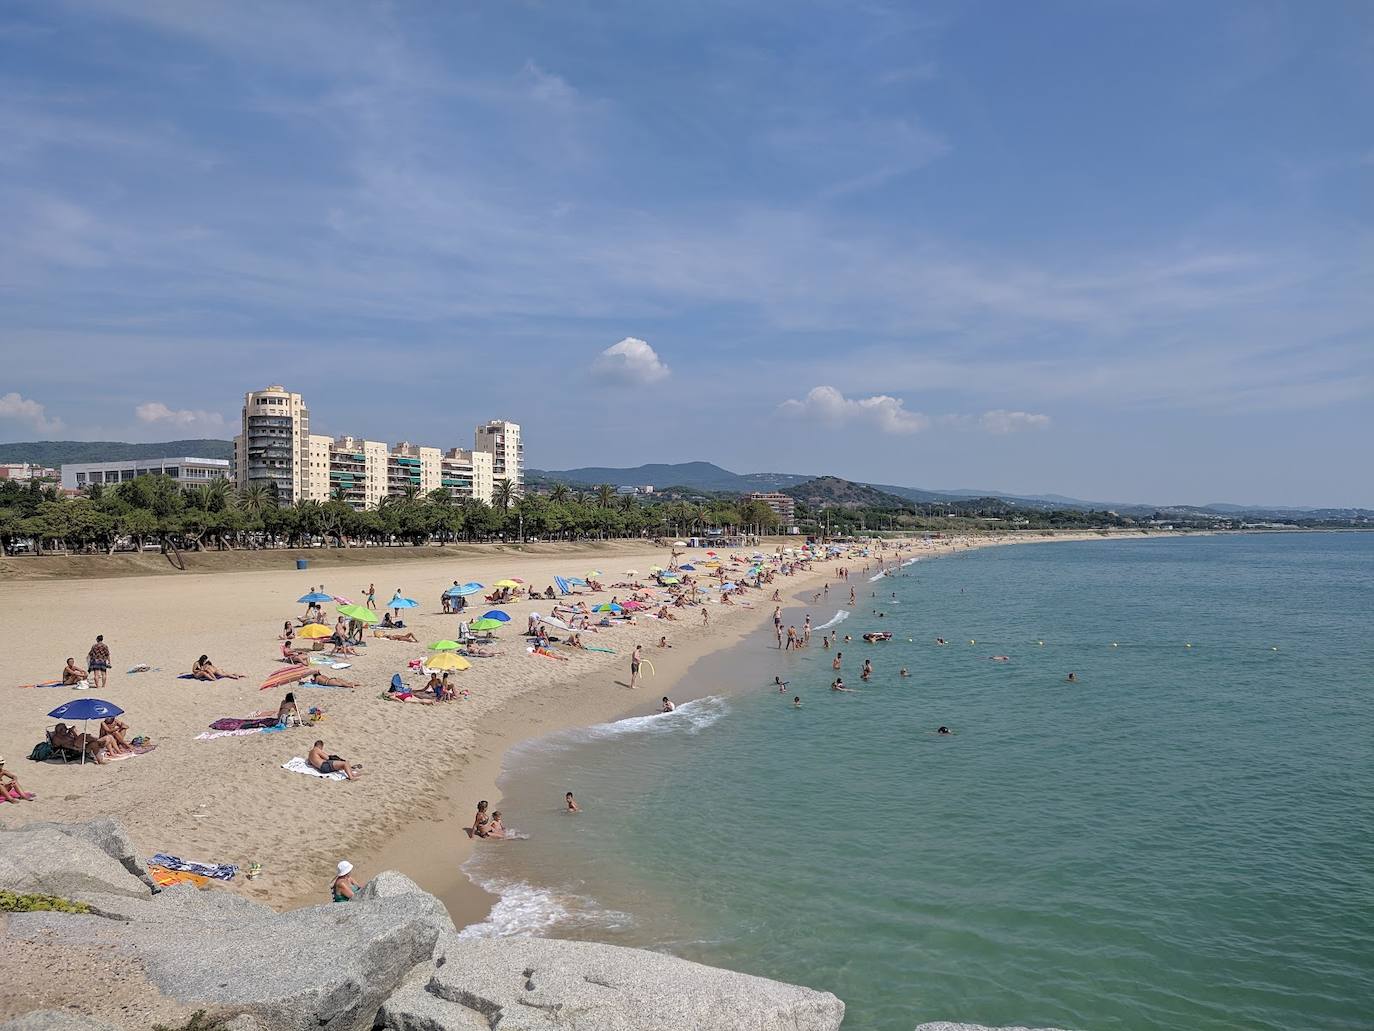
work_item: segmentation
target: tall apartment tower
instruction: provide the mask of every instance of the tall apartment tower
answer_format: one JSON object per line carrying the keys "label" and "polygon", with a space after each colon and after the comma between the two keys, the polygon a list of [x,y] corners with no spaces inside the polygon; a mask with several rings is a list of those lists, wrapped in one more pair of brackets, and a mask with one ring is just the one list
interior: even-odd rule
{"label": "tall apartment tower", "polygon": [[490,454],[492,461],[492,475],[494,480],[507,479],[518,489],[523,487],[524,454],[519,424],[501,420],[493,420],[476,428],[474,450]]}
{"label": "tall apartment tower", "polygon": [[236,485],[241,489],[257,483],[273,484],[276,488],[279,502],[286,505],[311,494],[311,453],[308,410],[300,394],[287,391],[282,385],[272,385],[263,390],[246,393],[242,410],[241,433],[234,439],[234,472]]}

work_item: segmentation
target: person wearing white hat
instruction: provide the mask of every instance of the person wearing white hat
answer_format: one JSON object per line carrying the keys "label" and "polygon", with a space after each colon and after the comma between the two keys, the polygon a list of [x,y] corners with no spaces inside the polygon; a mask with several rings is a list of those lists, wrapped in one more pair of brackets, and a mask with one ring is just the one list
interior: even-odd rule
{"label": "person wearing white hat", "polygon": [[5,801],[17,803],[23,800],[32,800],[36,798],[34,794],[23,791],[17,779],[12,773],[5,769],[5,759],[0,756],[0,801]]}
{"label": "person wearing white hat", "polygon": [[350,877],[354,867],[348,860],[342,860],[338,863],[337,875],[332,884],[332,902],[346,902],[352,900],[356,891],[362,887]]}

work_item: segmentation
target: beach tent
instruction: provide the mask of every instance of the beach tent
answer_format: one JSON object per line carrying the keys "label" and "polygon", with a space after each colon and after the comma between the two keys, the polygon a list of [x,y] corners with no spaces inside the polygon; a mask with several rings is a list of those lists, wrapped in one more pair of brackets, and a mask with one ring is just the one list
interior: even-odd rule
{"label": "beach tent", "polygon": [[[122,714],[124,710],[110,702],[90,697],[83,697],[59,706],[48,714],[50,718],[61,720],[82,720],[84,736],[90,718],[102,719]],[[81,762],[84,763],[86,749],[83,744],[81,752]]]}

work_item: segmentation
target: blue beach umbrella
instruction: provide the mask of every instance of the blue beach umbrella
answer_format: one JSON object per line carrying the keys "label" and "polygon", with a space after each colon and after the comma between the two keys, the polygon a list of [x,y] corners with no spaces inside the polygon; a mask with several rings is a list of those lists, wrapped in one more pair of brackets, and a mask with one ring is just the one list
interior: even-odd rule
{"label": "blue beach umbrella", "polygon": [[476,582],[467,582],[460,587],[450,588],[447,594],[458,596],[467,596],[476,593],[484,588],[484,585]]}
{"label": "blue beach umbrella", "polygon": [[[110,702],[90,697],[82,697],[57,707],[47,715],[51,718],[61,720],[83,720],[83,736],[86,732],[86,727],[90,718],[101,719],[122,714],[124,710]],[[81,758],[84,765],[85,749],[83,746]]]}
{"label": "blue beach umbrella", "polygon": [[569,584],[579,586],[588,586],[586,581],[580,578],[574,577],[570,577],[566,579]]}
{"label": "blue beach umbrella", "polygon": [[695,571],[695,566],[690,564],[685,564],[678,567],[681,571]]}
{"label": "blue beach umbrella", "polygon": [[569,588],[569,581],[564,578],[559,576],[554,576],[554,582],[561,593],[566,594],[570,593]]}
{"label": "blue beach umbrella", "polygon": [[511,618],[507,613],[499,610],[493,610],[485,613],[479,618],[488,619],[493,619],[502,622],[509,622]]}
{"label": "blue beach umbrella", "polygon": [[592,611],[599,612],[620,613],[624,611],[622,607],[617,603],[604,603],[593,607]]}
{"label": "blue beach umbrella", "polygon": [[409,608],[418,607],[418,602],[413,599],[403,597],[396,595],[388,602],[387,607],[392,609]]}
{"label": "blue beach umbrella", "polygon": [[299,603],[325,603],[334,601],[333,596],[317,592],[313,592],[305,595],[298,599]]}
{"label": "blue beach umbrella", "polygon": [[736,589],[737,585],[731,582],[725,582],[720,585],[720,590],[725,591],[732,590]]}

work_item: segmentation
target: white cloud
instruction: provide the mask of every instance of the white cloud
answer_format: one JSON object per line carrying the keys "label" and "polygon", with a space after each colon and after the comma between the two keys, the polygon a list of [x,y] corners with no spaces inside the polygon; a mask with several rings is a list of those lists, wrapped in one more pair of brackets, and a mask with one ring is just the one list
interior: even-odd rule
{"label": "white cloud", "polygon": [[887,434],[911,434],[925,429],[930,423],[929,418],[920,413],[906,410],[903,400],[885,395],[876,395],[864,398],[848,398],[834,386],[821,385],[814,388],[801,400],[791,399],[782,403],[778,409],[784,415],[834,425],[857,423],[870,425]]}
{"label": "white cloud", "polygon": [[63,425],[61,419],[55,417],[49,418],[43,404],[24,397],[15,391],[0,396],[0,419],[8,419],[26,424],[41,432],[55,432],[61,429]]}
{"label": "white cloud", "polygon": [[165,424],[181,427],[189,427],[196,426],[207,429],[220,429],[226,424],[223,416],[218,413],[199,410],[180,409],[176,410],[170,408],[162,402],[151,401],[138,405],[135,409],[135,414],[140,422],[151,424]]}
{"label": "white cloud", "polygon": [[593,372],[601,378],[613,382],[647,385],[667,379],[671,371],[651,346],[642,339],[627,337],[601,352],[593,365]]}
{"label": "white cloud", "polygon": [[986,411],[979,419],[980,426],[989,433],[1004,434],[1028,430],[1037,430],[1047,428],[1051,421],[1049,415],[1019,411],[999,410]]}

